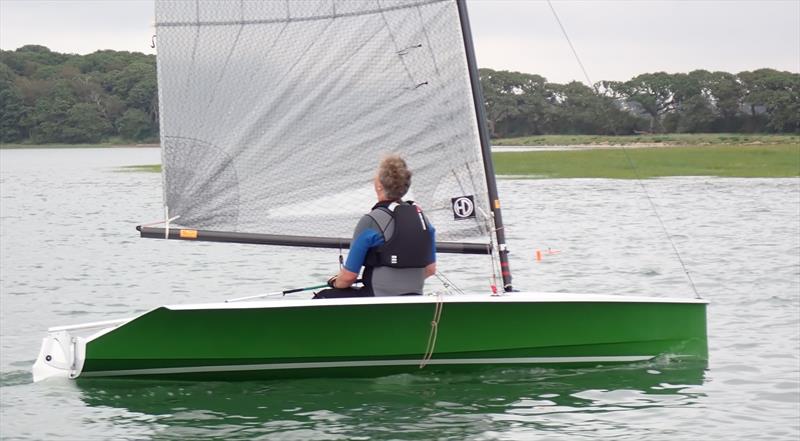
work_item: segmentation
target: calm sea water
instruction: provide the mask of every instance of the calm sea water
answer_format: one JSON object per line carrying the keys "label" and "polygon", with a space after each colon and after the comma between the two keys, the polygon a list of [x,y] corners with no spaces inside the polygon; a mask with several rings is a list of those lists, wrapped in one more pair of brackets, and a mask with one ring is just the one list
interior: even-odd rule
{"label": "calm sea water", "polygon": [[[370,379],[321,379],[263,382],[201,383],[104,380],[32,384],[30,370],[47,327],[125,317],[161,304],[212,301],[316,283],[337,270],[337,252],[258,246],[180,242],[138,239],[134,226],[161,218],[161,182],[159,174],[117,171],[120,166],[159,162],[157,149],[79,149],[71,150],[0,150],[0,439],[92,440],[97,439],[337,439],[556,440],[592,439],[669,440],[796,440],[800,432],[800,179],[677,178],[649,180],[644,183],[709,308],[709,368],[664,361],[616,368],[570,369],[494,369],[467,375],[435,375],[427,372]],[[516,285],[527,290],[680,296],[694,295],[641,187],[634,181],[592,180],[504,180],[500,183]],[[487,288],[489,259],[440,256],[440,268],[464,290]],[[535,249],[560,251],[536,262]]]}

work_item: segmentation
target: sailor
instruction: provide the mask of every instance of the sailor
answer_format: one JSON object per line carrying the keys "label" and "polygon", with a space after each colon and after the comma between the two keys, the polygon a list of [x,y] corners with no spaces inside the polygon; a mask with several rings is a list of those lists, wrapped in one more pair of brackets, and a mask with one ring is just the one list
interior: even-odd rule
{"label": "sailor", "polygon": [[[314,298],[328,298],[409,295],[422,294],[425,279],[436,273],[435,230],[422,211],[420,206],[411,201],[403,201],[402,197],[407,193],[411,183],[411,173],[405,161],[398,155],[389,155],[382,160],[374,179],[374,187],[378,202],[369,213],[362,217],[356,227],[346,262],[337,275],[330,278],[328,283],[331,288],[318,292]],[[364,286],[360,288],[353,287],[363,266],[362,278]]]}

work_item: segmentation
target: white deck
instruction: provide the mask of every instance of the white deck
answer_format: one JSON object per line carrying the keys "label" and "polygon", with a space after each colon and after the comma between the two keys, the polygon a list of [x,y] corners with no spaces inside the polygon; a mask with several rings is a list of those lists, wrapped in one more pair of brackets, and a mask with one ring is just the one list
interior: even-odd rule
{"label": "white deck", "polygon": [[[609,303],[631,303],[708,304],[706,300],[702,299],[682,298],[667,298],[635,296],[534,292],[514,292],[497,295],[485,294],[457,294],[441,296],[443,303],[551,303],[555,302],[580,303],[594,302]],[[173,310],[234,309],[335,306],[379,304],[404,304],[435,303],[439,301],[440,297],[435,295],[418,296],[357,297],[353,298],[329,299],[297,299],[285,298],[247,301],[227,303],[222,302],[172,305],[165,305],[166,308]]]}

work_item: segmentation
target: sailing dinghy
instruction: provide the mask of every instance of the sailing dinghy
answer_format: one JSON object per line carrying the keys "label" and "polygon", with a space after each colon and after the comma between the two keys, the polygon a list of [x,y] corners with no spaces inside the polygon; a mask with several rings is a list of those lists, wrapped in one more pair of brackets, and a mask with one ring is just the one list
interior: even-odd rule
{"label": "sailing dinghy", "polygon": [[194,241],[210,241],[345,249],[357,220],[374,203],[371,185],[375,165],[385,152],[402,153],[414,172],[411,198],[420,204],[437,230],[437,252],[486,255],[488,284],[485,292],[393,297],[329,299],[289,298],[161,306],[133,318],[50,328],[33,367],[34,382],[48,378],[119,377],[194,379],[225,379],[376,375],[432,369],[452,370],[490,366],[567,366],[638,362],[664,357],[705,361],[707,356],[705,300],[604,295],[519,292],[513,289],[508,256],[466,6],[464,0],[250,2],[156,1],[159,98],[165,226],[138,226],[141,237]]}

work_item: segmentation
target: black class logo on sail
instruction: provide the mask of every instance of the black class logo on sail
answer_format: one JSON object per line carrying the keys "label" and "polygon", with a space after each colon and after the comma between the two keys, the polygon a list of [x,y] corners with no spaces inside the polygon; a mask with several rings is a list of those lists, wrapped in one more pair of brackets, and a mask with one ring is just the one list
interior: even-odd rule
{"label": "black class logo on sail", "polygon": [[475,207],[473,195],[468,195],[452,198],[451,199],[452,209],[454,217],[454,220],[459,220],[475,218]]}

